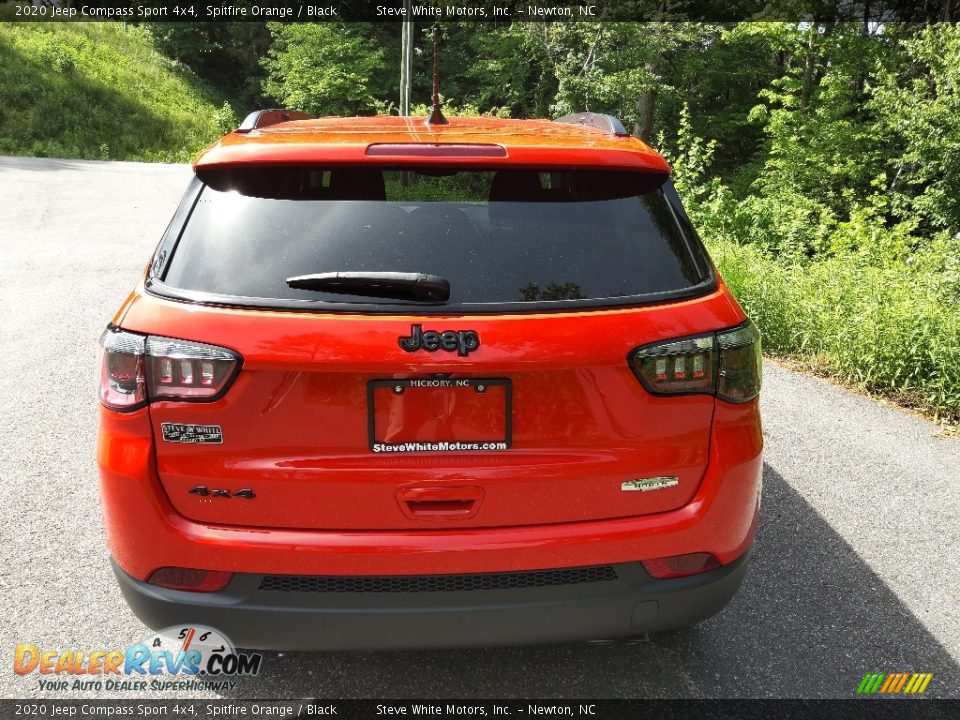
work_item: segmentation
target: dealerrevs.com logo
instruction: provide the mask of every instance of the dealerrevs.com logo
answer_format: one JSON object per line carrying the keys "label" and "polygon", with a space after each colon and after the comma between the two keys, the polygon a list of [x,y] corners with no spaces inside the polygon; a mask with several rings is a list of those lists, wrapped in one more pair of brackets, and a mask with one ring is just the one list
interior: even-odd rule
{"label": "dealerrevs.com logo", "polygon": [[174,691],[229,691],[237,688],[237,678],[255,676],[261,671],[262,655],[237,651],[224,634],[210,627],[194,625],[164,629],[125,649],[102,650],[44,649],[28,642],[16,645],[13,668],[15,673],[22,676],[37,675],[39,689],[47,691]]}

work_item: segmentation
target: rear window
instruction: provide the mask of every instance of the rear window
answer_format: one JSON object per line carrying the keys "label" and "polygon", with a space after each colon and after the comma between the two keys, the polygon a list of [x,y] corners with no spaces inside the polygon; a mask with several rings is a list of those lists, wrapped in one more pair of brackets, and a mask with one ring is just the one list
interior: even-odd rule
{"label": "rear window", "polygon": [[541,304],[600,305],[622,304],[688,294],[713,282],[700,242],[680,227],[682,210],[665,197],[662,175],[619,172],[506,170],[388,169],[350,167],[337,169],[303,168],[265,168],[202,172],[203,187],[162,272],[162,287],[182,294],[250,305],[348,305],[357,310],[417,306],[429,310],[430,303],[289,287],[288,278],[316,273],[416,273],[440,277],[449,282],[449,298],[438,310],[533,308]]}

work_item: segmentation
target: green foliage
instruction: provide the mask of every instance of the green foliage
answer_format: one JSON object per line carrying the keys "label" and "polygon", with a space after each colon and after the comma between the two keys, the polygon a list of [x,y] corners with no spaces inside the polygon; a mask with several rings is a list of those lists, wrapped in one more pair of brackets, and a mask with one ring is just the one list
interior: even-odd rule
{"label": "green foliage", "polygon": [[0,23],[0,95],[4,100],[0,108],[0,153],[55,157],[126,160],[185,161],[219,136],[217,109],[222,101],[210,88],[184,68],[158,54],[141,29],[112,23]]}
{"label": "green foliage", "polygon": [[[886,223],[890,201],[880,193],[853,209],[842,222],[832,214],[812,223],[803,221],[813,212],[825,212],[822,206],[800,195],[791,206],[784,195],[753,196],[741,202],[715,178],[708,181],[704,164],[710,157],[709,146],[688,131],[688,122],[682,122],[673,162],[678,186],[695,188],[686,193],[688,208],[725,280],[763,334],[765,351],[792,358],[875,392],[890,394],[909,404],[930,409],[941,419],[960,420],[960,239],[942,232],[917,248],[914,222]],[[764,245],[766,232],[786,235],[773,249]],[[823,246],[814,256],[786,250],[792,247]]]}
{"label": "green foliage", "polygon": [[[270,45],[271,37],[265,22],[219,23],[147,22],[143,26],[160,52],[181,63],[208,82],[221,93],[234,100],[237,106],[246,110],[262,106],[263,102],[261,87],[265,73],[259,61]],[[240,6],[251,4],[246,0],[233,0],[233,4]]]}
{"label": "green foliage", "polygon": [[892,196],[893,212],[900,218],[916,218],[928,232],[947,229],[957,232],[960,218],[960,26],[944,24],[923,28],[916,36],[903,41],[902,46],[906,53],[907,67],[891,69],[878,75],[867,107],[878,117],[878,123],[892,139],[896,149],[886,157],[886,191]]}
{"label": "green foliage", "polygon": [[[503,27],[485,23],[465,27],[465,55],[473,59],[467,63],[445,63],[441,89],[458,105],[473,105],[479,108],[496,108],[508,111],[510,117],[543,117],[548,115],[556,93],[556,79],[549,69],[548,60],[540,51],[540,45],[535,34],[548,27],[546,23],[517,24]],[[454,43],[457,26],[446,26],[448,37],[444,39],[445,57],[461,54]],[[448,87],[447,79],[456,82],[456,88]],[[421,87],[424,92],[430,91],[425,82]]]}
{"label": "green foliage", "polygon": [[214,119],[220,135],[225,135],[238,127],[239,123],[239,119],[228,101],[224,101],[221,107],[214,111]]}
{"label": "green foliage", "polygon": [[[810,185],[802,192],[804,169],[790,175],[781,158],[772,153],[757,184],[763,189],[742,199],[710,172],[715,145],[694,134],[686,106],[681,110],[676,142],[664,151],[673,166],[674,181],[724,278],[763,334],[765,351],[793,359],[875,392],[891,395],[908,404],[932,410],[940,419],[960,420],[960,236],[941,231],[922,240],[918,235],[919,216],[899,218],[882,174],[868,183],[864,199],[849,192],[832,197]],[[774,175],[782,180],[778,187],[769,182]],[[798,122],[792,117],[780,117],[783,123]],[[808,154],[828,151],[814,148]]]}
{"label": "green foliage", "polygon": [[672,148],[666,141],[661,131],[659,138],[659,143],[665,156],[672,166],[672,180],[678,192],[688,199],[701,202],[717,193],[718,183],[710,181],[707,172],[713,161],[717,144],[715,140],[705,141],[694,133],[688,104],[684,104],[681,108],[675,142]]}
{"label": "green foliage", "polygon": [[546,66],[556,80],[556,97],[550,108],[554,115],[586,110],[611,113],[621,118],[628,127],[636,127],[638,132],[644,132],[656,109],[656,97],[676,94],[672,73],[668,72],[671,61],[712,31],[705,26],[693,23],[559,23],[553,24],[531,23],[524,27],[528,42],[537,44],[547,61]]}
{"label": "green foliage", "polygon": [[412,171],[400,172],[385,172],[386,198],[391,201],[440,202],[479,202],[481,198],[486,199],[489,195],[490,178],[486,175],[478,173],[457,173],[450,175],[434,175]]}
{"label": "green foliage", "polygon": [[541,289],[536,283],[531,283],[520,289],[520,300],[533,302],[565,300],[577,300],[586,298],[582,292],[580,285],[572,282],[560,283],[553,281],[547,285],[546,289]]}
{"label": "green foliage", "polygon": [[[960,26],[828,21],[813,23],[744,23],[728,26],[699,23],[442,23],[441,87],[446,115],[542,117],[586,110],[616,114],[637,133],[652,138],[672,163],[675,184],[734,290],[763,330],[767,349],[814,365],[873,390],[895,393],[949,418],[960,415]],[[147,23],[142,30],[110,24],[48,24],[0,26],[0,152],[116,159],[183,159],[236,124],[236,112],[273,103],[321,114],[395,113],[398,102],[400,25],[244,23],[195,24]],[[429,23],[415,24],[412,87],[413,114],[428,114],[432,83],[432,43]],[[469,191],[449,179],[410,176],[387,183],[394,197],[412,191],[437,199],[466,199]],[[532,297],[572,296],[574,288],[527,288]],[[668,22],[671,3],[659,4],[659,18]]]}
{"label": "green foliage", "polygon": [[265,93],[283,106],[321,115],[350,115],[369,114],[375,109],[378,98],[383,96],[373,84],[371,78],[384,67],[384,53],[364,33],[365,25],[331,23],[298,24],[270,23],[268,27],[274,40],[263,64],[268,74],[263,86]]}
{"label": "green foliage", "polygon": [[[761,330],[766,351],[793,358],[872,391],[890,394],[912,405],[929,408],[941,419],[960,420],[960,313],[956,312],[960,289],[954,264],[953,279],[937,270],[944,258],[934,253],[913,262],[877,266],[857,255],[840,255],[804,264],[783,264],[753,246],[722,239],[709,242],[714,259],[729,286]],[[960,247],[940,248],[951,253],[955,261]]]}
{"label": "green foliage", "polygon": [[[502,107],[491,107],[483,111],[475,105],[469,103],[458,105],[448,103],[445,96],[441,93],[440,98],[444,115],[452,117],[491,117],[510,118],[510,112],[508,108]],[[418,103],[411,106],[410,110],[411,116],[429,116],[433,105],[425,103]]]}

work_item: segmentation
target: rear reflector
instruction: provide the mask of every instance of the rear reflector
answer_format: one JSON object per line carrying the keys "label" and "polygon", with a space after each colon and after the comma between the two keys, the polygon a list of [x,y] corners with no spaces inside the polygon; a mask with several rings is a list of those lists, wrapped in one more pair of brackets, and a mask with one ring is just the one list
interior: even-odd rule
{"label": "rear reflector", "polygon": [[232,572],[213,571],[175,567],[163,567],[156,570],[147,581],[149,584],[170,589],[194,592],[216,592],[222,590],[229,583],[233,576]]}
{"label": "rear reflector", "polygon": [[100,338],[100,401],[108,408],[120,411],[130,411],[143,406],[152,399],[210,401],[217,399],[224,393],[240,369],[241,357],[229,349],[207,344],[162,337],[147,336],[108,327]]}
{"label": "rear reflector", "polygon": [[421,157],[450,157],[465,158],[494,157],[498,158],[507,157],[507,151],[503,146],[492,144],[473,144],[435,143],[431,144],[419,143],[378,143],[367,146],[366,156]]}
{"label": "rear reflector", "polygon": [[712,554],[700,552],[683,555],[642,561],[644,567],[648,574],[655,578],[662,579],[682,577],[698,574],[719,568],[720,564]]}

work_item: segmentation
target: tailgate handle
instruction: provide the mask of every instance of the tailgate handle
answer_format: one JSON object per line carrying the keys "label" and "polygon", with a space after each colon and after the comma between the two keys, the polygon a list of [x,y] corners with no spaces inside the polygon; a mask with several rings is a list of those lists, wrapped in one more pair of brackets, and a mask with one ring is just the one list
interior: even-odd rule
{"label": "tailgate handle", "polygon": [[402,488],[396,493],[401,506],[407,516],[415,519],[432,518],[441,518],[462,519],[472,517],[477,511],[484,496],[484,488],[473,486],[445,487],[424,487]]}

